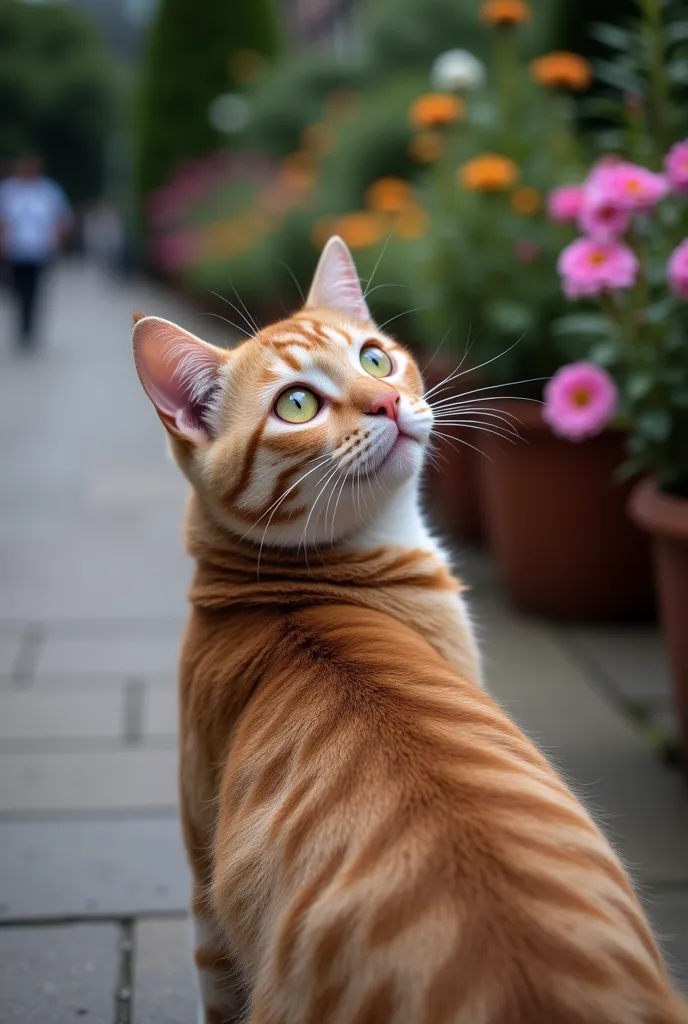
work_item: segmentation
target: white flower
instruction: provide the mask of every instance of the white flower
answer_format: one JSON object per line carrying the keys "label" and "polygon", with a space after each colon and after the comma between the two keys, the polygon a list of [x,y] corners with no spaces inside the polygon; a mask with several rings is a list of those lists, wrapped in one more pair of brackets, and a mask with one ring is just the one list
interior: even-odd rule
{"label": "white flower", "polygon": [[431,71],[431,78],[433,89],[440,91],[448,91],[471,90],[479,88],[485,80],[485,68],[482,62],[471,53],[465,50],[455,49],[444,52],[436,58]]}
{"label": "white flower", "polygon": [[227,93],[218,96],[211,102],[208,111],[208,116],[211,126],[218,132],[224,134],[231,134],[242,131],[250,119],[250,108],[248,102],[242,95],[235,93]]}

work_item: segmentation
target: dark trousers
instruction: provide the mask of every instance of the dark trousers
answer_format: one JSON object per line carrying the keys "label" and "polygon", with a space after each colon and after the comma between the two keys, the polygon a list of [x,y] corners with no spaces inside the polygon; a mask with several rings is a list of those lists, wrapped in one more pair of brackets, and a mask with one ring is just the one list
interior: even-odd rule
{"label": "dark trousers", "polygon": [[19,321],[19,340],[22,345],[29,345],[34,339],[36,306],[40,279],[44,266],[42,263],[20,261],[11,263],[12,286],[16,297]]}

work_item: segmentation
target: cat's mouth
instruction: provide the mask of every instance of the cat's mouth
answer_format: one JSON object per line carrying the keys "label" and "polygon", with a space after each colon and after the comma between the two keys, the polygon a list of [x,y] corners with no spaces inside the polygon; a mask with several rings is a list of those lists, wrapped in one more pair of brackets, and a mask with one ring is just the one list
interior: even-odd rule
{"label": "cat's mouth", "polygon": [[362,468],[369,473],[377,473],[388,468],[396,475],[413,470],[417,464],[419,455],[424,441],[396,424],[394,428],[394,434],[390,431],[385,431],[386,436],[380,437],[378,442],[369,453]]}

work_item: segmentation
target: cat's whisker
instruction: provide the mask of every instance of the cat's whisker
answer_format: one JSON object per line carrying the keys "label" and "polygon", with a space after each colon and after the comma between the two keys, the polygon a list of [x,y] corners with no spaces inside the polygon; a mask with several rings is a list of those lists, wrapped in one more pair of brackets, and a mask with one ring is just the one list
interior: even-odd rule
{"label": "cat's whisker", "polygon": [[[249,332],[245,332],[248,338],[259,332],[259,329],[255,323],[255,322],[248,318],[247,315],[226,297],[211,289],[208,289],[210,293],[228,305],[239,315],[249,328]],[[234,286],[230,282],[231,287],[234,288]]]}
{"label": "cat's whisker", "polygon": [[[243,542],[256,526],[291,493],[302,481],[320,466],[315,465],[311,470],[304,474],[285,490],[281,496],[267,509],[263,513],[239,539],[239,543]],[[316,462],[321,464],[331,457],[329,453],[313,457],[304,464],[304,468]]]}
{"label": "cat's whisker", "polygon": [[246,319],[247,323],[251,324],[256,334],[260,333],[261,328],[256,319],[252,315],[237,290],[233,282],[230,277],[229,282],[233,291],[244,311],[245,315],[244,319]]}
{"label": "cat's whisker", "polygon": [[[297,555],[300,550],[303,543],[305,561],[308,566],[307,541],[307,533],[309,524],[314,511],[322,495],[330,482],[340,471],[340,467],[339,463],[335,463],[334,467],[330,470],[309,511],[299,544],[297,548]],[[316,486],[321,483],[322,479],[320,477]]]}
{"label": "cat's whisker", "polygon": [[[331,522],[331,544],[334,545],[334,532],[336,524],[336,518],[339,505],[347,480],[347,476],[344,474],[336,499]],[[327,528],[326,523],[325,525],[325,531]]]}
{"label": "cat's whisker", "polygon": [[464,428],[478,431],[482,433],[489,434],[502,438],[512,443],[516,443],[520,438],[514,436],[497,429],[492,429],[484,424],[476,421],[462,421],[458,422],[452,422],[442,425],[446,427],[451,427]]}
{"label": "cat's whisker", "polygon": [[301,300],[302,304],[305,305],[305,298],[300,284],[298,280],[293,272],[291,268],[284,260],[280,260],[280,262],[285,268],[289,274],[297,289]]}
{"label": "cat's whisker", "polygon": [[509,428],[516,430],[519,424],[518,419],[513,416],[491,408],[485,408],[478,406],[466,406],[464,407],[450,407],[434,417],[434,422],[441,422],[448,417],[458,417],[466,415],[472,415],[481,416],[491,420],[496,420],[502,423]]}
{"label": "cat's whisker", "polygon": [[406,316],[419,311],[428,309],[428,306],[418,306],[401,312],[390,318],[382,324],[378,326],[378,330],[381,332],[391,323],[402,316]]}
{"label": "cat's whisker", "polygon": [[[521,335],[513,344],[506,349],[482,363],[475,366],[471,366],[466,370],[461,373],[458,372],[466,357],[465,355],[457,370],[442,382],[443,385],[448,379],[455,379],[468,373],[474,373],[484,368],[499,359],[509,354],[522,340],[525,335]],[[427,402],[428,397],[436,391],[440,385],[434,387],[424,396]]]}
{"label": "cat's whisker", "polygon": [[243,335],[243,337],[248,339],[253,336],[244,328],[218,313],[209,311],[203,311],[201,315],[217,318],[228,324]]}
{"label": "cat's whisker", "polygon": [[462,438],[446,434],[440,431],[434,431],[435,435],[441,437],[448,442],[451,446],[456,448],[456,444],[458,443],[470,448],[479,454],[491,460],[489,456],[481,449]]}
{"label": "cat's whisker", "polygon": [[514,424],[507,421],[503,422],[490,417],[489,414],[485,414],[480,411],[473,413],[468,410],[464,410],[460,415],[454,414],[436,420],[435,424],[440,427],[459,426],[466,424],[482,425],[488,428],[499,430],[515,438],[521,437]]}
{"label": "cat's whisker", "polygon": [[390,229],[388,236],[378,257],[367,283],[367,286],[363,293],[363,299],[365,300],[370,293],[370,287],[377,271],[385,254],[393,236],[396,224],[396,220]]}
{"label": "cat's whisker", "polygon": [[[548,380],[550,377],[542,376],[521,380],[489,385],[463,392],[458,395],[448,397],[433,403],[428,402],[427,394],[424,398],[426,402],[433,410],[444,403],[457,399],[460,401],[464,399],[468,400],[470,396],[506,387],[511,387]],[[489,396],[487,400],[493,400],[497,398],[501,401],[505,401],[512,400],[512,396]],[[539,400],[527,398],[522,396],[517,396],[517,400],[539,402]]]}

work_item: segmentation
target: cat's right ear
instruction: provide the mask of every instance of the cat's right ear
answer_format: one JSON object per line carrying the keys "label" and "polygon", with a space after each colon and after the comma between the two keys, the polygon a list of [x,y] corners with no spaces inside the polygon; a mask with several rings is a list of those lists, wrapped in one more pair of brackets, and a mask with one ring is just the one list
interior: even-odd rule
{"label": "cat's right ear", "polygon": [[219,408],[226,381],[225,370],[230,358],[229,352],[210,345],[174,324],[161,318],[145,316],[136,320],[133,332],[134,359],[139,378],[165,427],[172,436],[196,447],[208,446],[217,433]]}

